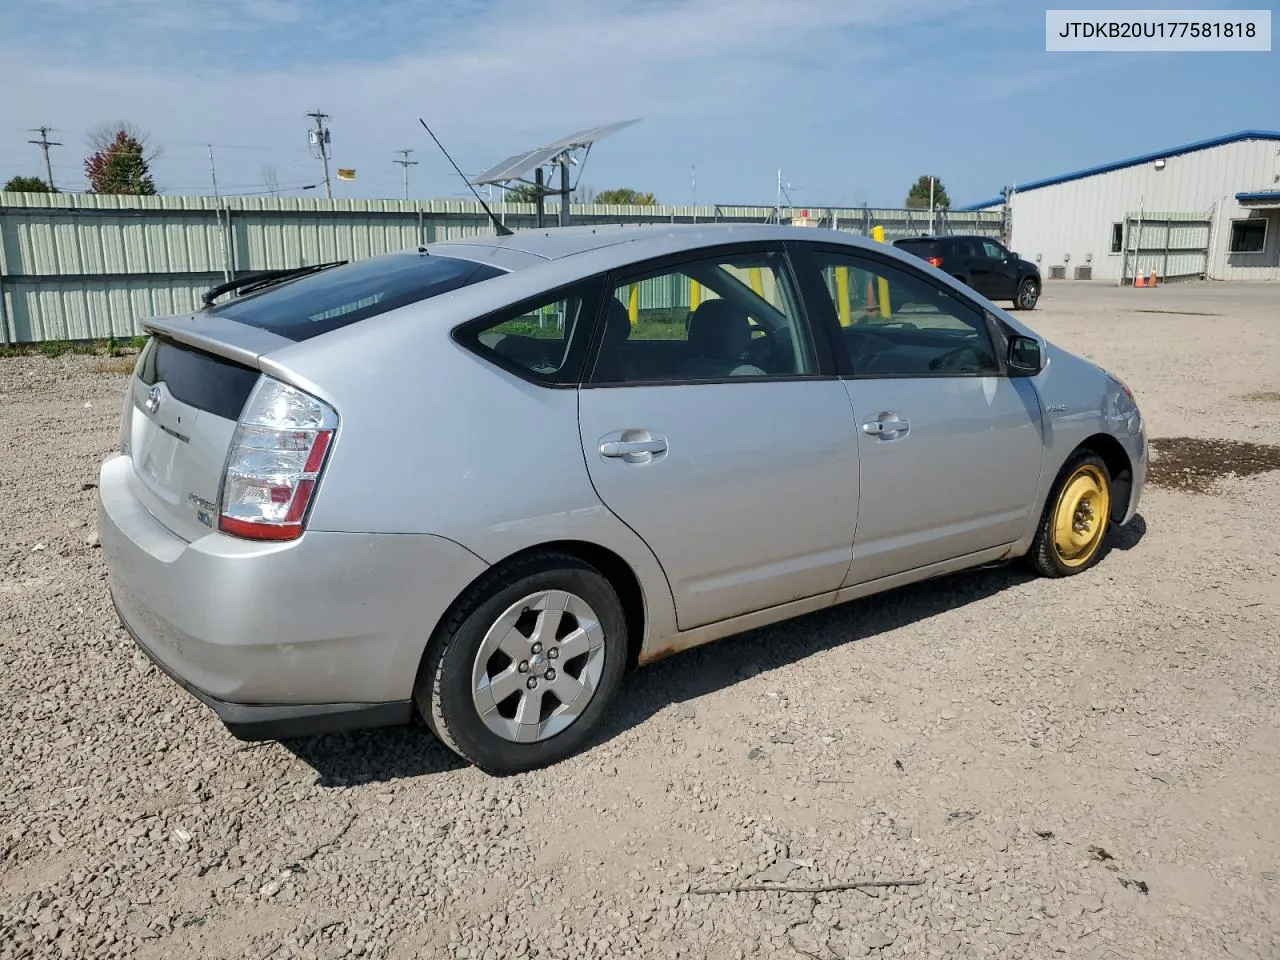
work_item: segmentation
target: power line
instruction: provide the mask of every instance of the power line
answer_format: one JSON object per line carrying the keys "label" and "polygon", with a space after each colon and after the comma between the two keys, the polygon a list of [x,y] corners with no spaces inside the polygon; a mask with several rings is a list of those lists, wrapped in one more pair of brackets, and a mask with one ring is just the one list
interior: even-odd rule
{"label": "power line", "polygon": [[332,198],[328,161],[329,155],[330,133],[324,122],[329,119],[329,115],[317,110],[305,114],[316,121],[316,129],[309,132],[309,142],[313,149],[317,149],[324,166],[324,182],[327,200]]}
{"label": "power line", "polygon": [[409,166],[418,164],[418,161],[412,161],[408,159],[409,155],[413,152],[412,149],[402,149],[395,152],[401,155],[401,158],[392,162],[402,166],[404,173],[404,180],[405,200],[409,200]]}
{"label": "power line", "polygon": [[28,131],[40,133],[40,140],[29,140],[28,143],[42,147],[46,170],[46,181],[52,191],[54,187],[49,151],[50,147],[63,145],[59,142],[49,141],[47,135],[54,129],[45,125]]}

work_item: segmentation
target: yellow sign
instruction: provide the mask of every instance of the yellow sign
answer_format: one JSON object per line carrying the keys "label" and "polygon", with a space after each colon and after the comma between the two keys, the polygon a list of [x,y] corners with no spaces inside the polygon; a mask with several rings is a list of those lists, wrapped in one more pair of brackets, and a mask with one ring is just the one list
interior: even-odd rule
{"label": "yellow sign", "polygon": [[352,180],[356,179],[356,170],[353,168],[339,168],[337,171],[337,178],[341,180]]}

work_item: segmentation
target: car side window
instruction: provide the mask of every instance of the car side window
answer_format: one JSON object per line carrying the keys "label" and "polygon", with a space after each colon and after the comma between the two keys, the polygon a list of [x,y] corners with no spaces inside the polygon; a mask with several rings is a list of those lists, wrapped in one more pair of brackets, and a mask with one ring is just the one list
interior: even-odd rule
{"label": "car side window", "polygon": [[467,324],[455,331],[457,339],[473,351],[526,378],[550,384],[576,384],[592,327],[600,288],[598,283],[585,283],[531,300]]}
{"label": "car side window", "polygon": [[796,377],[812,374],[817,370],[815,355],[785,255],[781,250],[725,255],[686,261],[651,271],[617,277],[605,296],[603,328],[591,379],[592,384],[608,385]]}
{"label": "car side window", "polygon": [[983,240],[981,242],[985,256],[991,259],[1004,261],[1007,256],[1006,251],[998,244],[989,240]]}
{"label": "car side window", "polygon": [[1000,367],[984,313],[928,279],[871,257],[818,250],[814,255],[839,323],[839,338],[855,377],[920,377],[998,374]]}

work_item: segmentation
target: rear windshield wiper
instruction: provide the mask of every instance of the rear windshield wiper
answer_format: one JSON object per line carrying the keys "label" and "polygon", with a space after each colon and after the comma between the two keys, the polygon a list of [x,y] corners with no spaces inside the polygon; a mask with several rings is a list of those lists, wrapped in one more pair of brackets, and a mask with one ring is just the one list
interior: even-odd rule
{"label": "rear windshield wiper", "polygon": [[262,271],[249,274],[210,288],[201,297],[206,308],[213,305],[213,301],[222,294],[234,291],[241,295],[292,279],[345,264],[348,260],[341,260],[302,267],[280,270]]}

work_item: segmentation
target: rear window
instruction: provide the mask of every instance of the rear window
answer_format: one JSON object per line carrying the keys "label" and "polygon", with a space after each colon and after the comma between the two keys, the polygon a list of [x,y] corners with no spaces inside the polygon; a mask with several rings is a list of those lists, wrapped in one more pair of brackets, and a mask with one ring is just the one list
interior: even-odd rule
{"label": "rear window", "polygon": [[143,350],[137,368],[137,375],[144,384],[153,385],[163,381],[172,395],[184,403],[228,420],[238,420],[245,402],[259,378],[259,371],[160,337],[152,337]]}
{"label": "rear window", "polygon": [[414,252],[391,254],[331,268],[210,307],[208,313],[267,330],[295,341],[305,340],[411,303],[422,301],[504,273],[496,267],[463,259]]}
{"label": "rear window", "polygon": [[936,255],[938,244],[933,240],[904,239],[895,242],[895,246],[921,258],[926,259]]}

